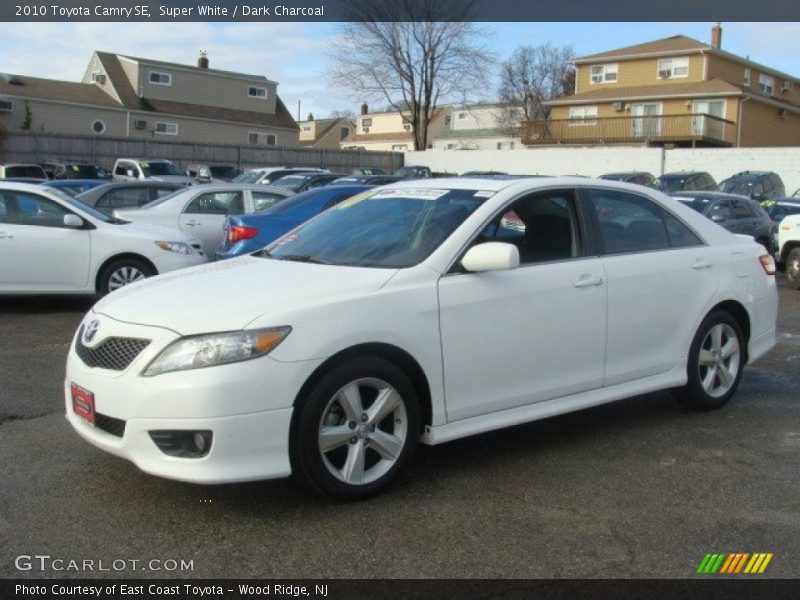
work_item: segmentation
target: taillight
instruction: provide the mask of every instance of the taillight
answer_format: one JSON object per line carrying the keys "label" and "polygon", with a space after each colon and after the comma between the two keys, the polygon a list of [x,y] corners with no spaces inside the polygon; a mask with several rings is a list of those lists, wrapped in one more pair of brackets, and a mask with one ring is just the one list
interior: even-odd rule
{"label": "taillight", "polygon": [[228,232],[227,238],[229,243],[235,243],[239,241],[253,238],[259,233],[259,229],[255,227],[241,226],[231,226]]}
{"label": "taillight", "polygon": [[766,274],[770,276],[774,276],[776,272],[776,265],[773,257],[770,254],[760,255],[759,260]]}

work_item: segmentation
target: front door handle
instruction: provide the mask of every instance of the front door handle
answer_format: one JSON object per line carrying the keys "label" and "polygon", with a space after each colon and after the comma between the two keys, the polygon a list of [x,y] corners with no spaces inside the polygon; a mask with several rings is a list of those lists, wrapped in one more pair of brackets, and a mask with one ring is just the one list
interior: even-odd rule
{"label": "front door handle", "polygon": [[702,259],[698,259],[692,266],[693,269],[698,270],[708,269],[714,266],[712,263],[706,260]]}
{"label": "front door handle", "polygon": [[0,232],[0,239],[13,239],[14,236],[5,232]]}
{"label": "front door handle", "polygon": [[200,224],[200,222],[196,220],[185,221],[185,225],[193,227],[199,226]]}
{"label": "front door handle", "polygon": [[574,287],[579,288],[593,287],[597,286],[602,285],[604,281],[602,277],[598,276],[582,276],[574,283]]}

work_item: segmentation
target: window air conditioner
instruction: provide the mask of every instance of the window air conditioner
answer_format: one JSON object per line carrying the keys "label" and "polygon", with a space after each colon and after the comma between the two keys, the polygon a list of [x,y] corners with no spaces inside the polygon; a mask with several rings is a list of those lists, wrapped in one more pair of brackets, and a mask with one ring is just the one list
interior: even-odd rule
{"label": "window air conditioner", "polygon": [[622,102],[616,102],[612,103],[612,108],[613,110],[618,112],[623,110],[623,106]]}
{"label": "window air conditioner", "polygon": [[135,120],[134,123],[134,128],[137,129],[145,129],[146,127],[146,121],[144,120]]}
{"label": "window air conditioner", "polygon": [[661,70],[659,71],[658,72],[658,77],[662,79],[666,79],[671,77],[671,70]]}

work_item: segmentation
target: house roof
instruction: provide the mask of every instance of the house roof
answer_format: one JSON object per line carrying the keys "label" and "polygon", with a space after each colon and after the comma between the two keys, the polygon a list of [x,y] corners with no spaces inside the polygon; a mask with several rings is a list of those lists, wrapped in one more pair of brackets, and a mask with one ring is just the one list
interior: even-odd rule
{"label": "house roof", "polygon": [[237,77],[271,83],[276,83],[263,76],[209,68],[207,69],[198,67],[195,65],[189,65],[178,63],[155,60],[147,58],[136,57],[128,55],[109,53],[104,52],[104,54],[110,54],[114,56],[119,56],[140,63],[167,68],[189,70],[193,70],[205,73],[210,73],[220,75]]}
{"label": "house roof", "polygon": [[[314,121],[316,124],[314,140],[300,140],[299,145],[305,147],[312,147],[324,137],[343,122],[347,122],[349,125],[349,119],[345,117],[337,117],[339,118],[323,119],[319,119]],[[300,123],[302,124],[309,123],[309,121],[305,121]]]}
{"label": "house roof", "polygon": [[396,132],[365,134],[352,134],[345,138],[341,143],[348,144],[363,142],[413,142],[414,138],[412,132]]}
{"label": "house roof", "polygon": [[[119,105],[115,100],[96,85],[17,75],[7,75],[0,78],[0,93],[5,95],[73,103],[88,104],[99,106],[118,107]],[[19,81],[22,85],[9,83],[9,80]]]}
{"label": "house roof", "polygon": [[692,97],[712,95],[718,96],[729,95],[740,95],[744,93],[741,87],[732,84],[720,79],[716,78],[709,81],[697,82],[670,83],[666,84],[623,87],[607,87],[544,102],[550,106],[581,104],[602,101],[618,101],[636,99],[644,99],[674,97]]}
{"label": "house roof", "polygon": [[589,62],[593,62],[599,59],[631,57],[637,56],[678,52],[695,51],[712,48],[711,46],[697,40],[681,35],[676,35],[670,37],[599,53],[576,58],[574,63]]}

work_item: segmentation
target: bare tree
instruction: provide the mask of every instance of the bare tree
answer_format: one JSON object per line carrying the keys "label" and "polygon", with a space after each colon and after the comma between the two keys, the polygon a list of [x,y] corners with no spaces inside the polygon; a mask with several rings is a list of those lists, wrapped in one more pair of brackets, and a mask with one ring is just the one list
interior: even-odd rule
{"label": "bare tree", "polygon": [[517,48],[509,59],[502,64],[500,82],[498,93],[500,101],[507,106],[501,115],[499,125],[511,131],[518,131],[521,120],[547,119],[550,111],[544,102],[551,99],[574,93],[574,66],[569,62],[575,57],[572,46],[558,47],[548,42],[537,46],[524,45]]}
{"label": "bare tree", "polygon": [[348,15],[351,21],[340,26],[340,35],[330,54],[334,67],[330,77],[335,85],[353,91],[355,98],[385,103],[402,114],[405,122],[412,125],[415,149],[425,149],[428,144],[428,130],[437,108],[444,102],[464,101],[470,93],[483,90],[487,84],[486,74],[492,63],[491,54],[482,44],[486,33],[469,20],[475,16],[477,0],[398,0],[376,2],[372,0],[348,0]]}

